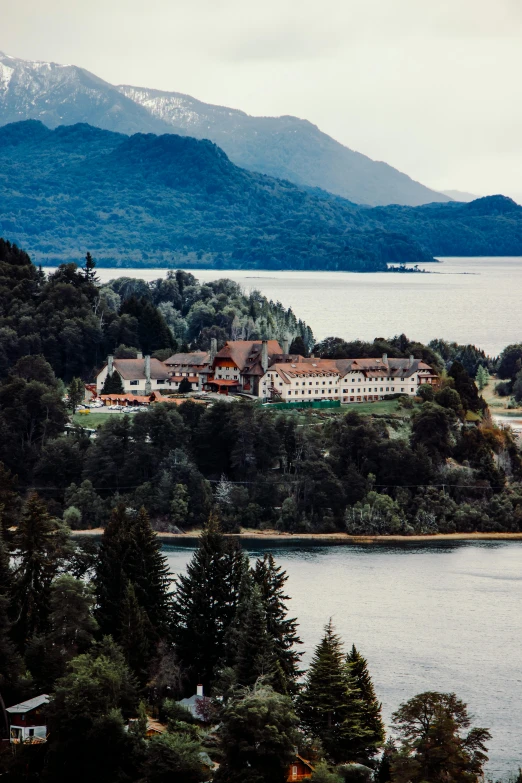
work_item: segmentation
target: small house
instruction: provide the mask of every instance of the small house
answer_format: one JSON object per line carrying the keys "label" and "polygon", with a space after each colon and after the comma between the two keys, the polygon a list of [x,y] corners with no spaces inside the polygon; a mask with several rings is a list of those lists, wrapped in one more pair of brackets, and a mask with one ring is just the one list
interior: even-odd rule
{"label": "small house", "polygon": [[297,754],[289,767],[286,779],[287,783],[291,783],[293,781],[300,781],[306,779],[311,779],[314,769],[311,763]]}
{"label": "small house", "polygon": [[197,685],[197,693],[187,698],[185,698],[177,702],[178,704],[186,709],[191,713],[194,718],[200,719],[200,716],[198,710],[199,703],[204,701],[204,696],[203,685]]}
{"label": "small house", "polygon": [[37,742],[46,742],[47,732],[46,720],[44,712],[44,707],[49,701],[49,696],[46,694],[42,694],[33,698],[7,708],[6,710],[9,718],[10,732],[10,742],[15,744]]}

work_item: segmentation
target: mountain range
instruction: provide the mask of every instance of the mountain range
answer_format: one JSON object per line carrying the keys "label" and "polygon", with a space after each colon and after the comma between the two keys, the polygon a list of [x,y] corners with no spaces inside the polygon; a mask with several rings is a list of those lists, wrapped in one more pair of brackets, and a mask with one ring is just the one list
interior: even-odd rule
{"label": "mountain range", "polygon": [[213,141],[226,152],[231,161],[244,168],[308,187],[317,187],[359,204],[374,205],[398,204],[411,205],[451,201],[450,197],[427,188],[384,162],[375,161],[339,143],[308,121],[291,116],[273,117],[254,117],[238,110],[204,103],[184,94],[124,85],[114,86],[78,66],[22,60],[0,53],[0,125],[30,119],[38,119],[50,128],[83,123],[126,134],[141,133],[174,133]]}
{"label": "mountain range", "polygon": [[432,261],[437,255],[522,255],[522,208],[504,196],[492,196],[464,204],[453,202],[415,207],[404,206],[370,207],[358,205],[318,189],[302,188],[292,183],[242,169],[230,161],[224,151],[210,141],[172,134],[121,134],[82,124],[49,129],[40,121],[28,120],[0,127],[0,234],[27,250],[36,262],[52,264],[82,259],[88,249],[105,266],[190,266],[194,267],[384,271],[389,263]]}

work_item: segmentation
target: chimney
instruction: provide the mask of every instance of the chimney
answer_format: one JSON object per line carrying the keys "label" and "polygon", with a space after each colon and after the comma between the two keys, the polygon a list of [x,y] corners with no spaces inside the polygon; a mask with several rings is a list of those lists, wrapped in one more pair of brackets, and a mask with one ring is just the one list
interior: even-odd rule
{"label": "chimney", "polygon": [[287,355],[289,352],[289,341],[287,336],[285,336],[282,342],[283,354]]}
{"label": "chimney", "polygon": [[143,359],[143,354],[140,350],[139,352],[138,350],[136,358],[139,359]]}
{"label": "chimney", "polygon": [[261,353],[261,365],[264,373],[268,368],[268,342],[265,338],[262,342]]}
{"label": "chimney", "polygon": [[146,355],[144,358],[144,363],[145,385],[145,394],[150,394],[152,390],[151,382],[150,355]]}
{"label": "chimney", "polygon": [[388,357],[386,353],[385,352],[382,356],[382,361],[385,366],[388,366]]}
{"label": "chimney", "polygon": [[197,697],[202,698],[204,697],[204,689],[202,684],[198,684],[197,687]]}
{"label": "chimney", "polygon": [[108,355],[107,360],[107,369],[108,375],[112,375],[114,370],[113,359],[114,361],[114,356],[112,355]]}
{"label": "chimney", "polygon": [[211,338],[210,343],[210,364],[212,365],[216,355],[217,351],[217,339],[215,338]]}
{"label": "chimney", "polygon": [[413,365],[414,361],[414,356],[412,355],[409,356],[409,361],[408,366],[410,369]]}

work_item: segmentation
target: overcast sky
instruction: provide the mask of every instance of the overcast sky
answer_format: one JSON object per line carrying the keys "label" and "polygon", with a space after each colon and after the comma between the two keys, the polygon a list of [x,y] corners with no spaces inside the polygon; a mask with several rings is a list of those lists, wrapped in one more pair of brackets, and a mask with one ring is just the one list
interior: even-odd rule
{"label": "overcast sky", "polygon": [[111,83],[125,83],[187,93],[204,101],[235,107],[256,115],[290,114],[305,118],[351,148],[387,162],[434,189],[456,188],[481,195],[500,192],[522,198],[522,107],[520,81],[522,73],[522,0],[255,0],[0,0],[0,49],[13,56],[81,65]]}

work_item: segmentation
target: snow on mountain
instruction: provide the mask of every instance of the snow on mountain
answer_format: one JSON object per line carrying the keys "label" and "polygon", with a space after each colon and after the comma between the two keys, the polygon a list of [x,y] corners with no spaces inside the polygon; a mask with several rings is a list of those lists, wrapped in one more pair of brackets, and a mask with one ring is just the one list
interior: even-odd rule
{"label": "snow on mountain", "polygon": [[233,162],[242,167],[309,187],[317,187],[361,204],[377,205],[396,204],[413,205],[450,200],[447,196],[431,190],[385,163],[375,161],[339,143],[308,121],[291,116],[273,117],[253,117],[239,110],[207,104],[187,95],[125,85],[116,87],[80,67],[46,62],[25,61],[0,53],[0,125],[27,119],[39,119],[49,127],[84,123],[122,133],[173,133],[209,139],[221,147]]}

